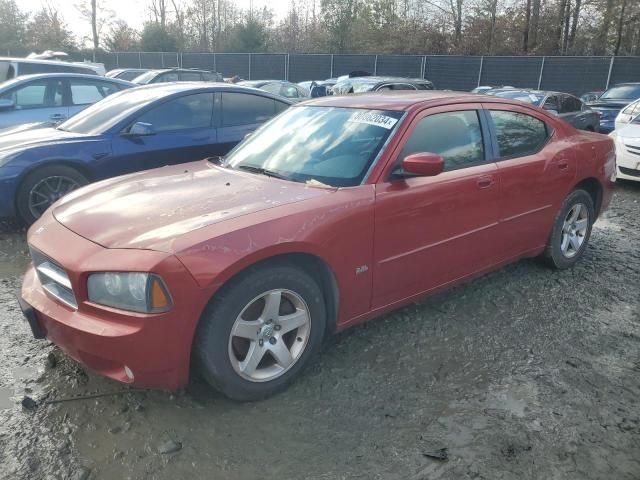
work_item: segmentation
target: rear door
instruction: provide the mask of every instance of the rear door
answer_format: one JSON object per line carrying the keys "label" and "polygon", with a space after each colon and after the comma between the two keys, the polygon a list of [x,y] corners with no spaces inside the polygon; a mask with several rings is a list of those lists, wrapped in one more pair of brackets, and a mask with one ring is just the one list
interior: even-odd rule
{"label": "rear door", "polygon": [[28,123],[57,123],[67,118],[69,109],[66,103],[66,85],[65,80],[58,78],[32,80],[22,84],[2,94],[0,98],[13,101],[14,107],[0,111],[0,129]]}
{"label": "rear door", "polygon": [[134,119],[128,127],[137,122],[145,123],[154,133],[142,136],[130,135],[126,129],[113,139],[113,152],[125,166],[130,165],[132,170],[146,169],[198,160],[214,155],[217,138],[216,128],[212,124],[214,93],[197,93],[173,98],[151,108]]}
{"label": "rear door", "polygon": [[589,118],[587,112],[583,112],[582,106],[582,102],[578,99],[568,94],[564,94],[560,96],[560,117],[575,127],[575,128],[585,130],[588,126],[588,122]]}
{"label": "rear door", "polygon": [[218,123],[218,142],[216,146],[216,155],[225,155],[236,145],[265,122],[288,107],[286,103],[266,97],[249,93],[231,92],[223,92],[219,94],[220,101],[217,106],[215,118]]}
{"label": "rear door", "polygon": [[116,92],[120,91],[121,87],[115,83],[99,80],[90,80],[82,78],[68,78],[70,95],[69,116],[71,116],[92,104],[97,102]]}
{"label": "rear door", "polygon": [[499,214],[499,234],[494,238],[503,260],[512,258],[543,246],[547,241],[552,223],[563,196],[568,190],[576,175],[576,158],[564,148],[562,142],[549,141],[553,135],[552,127],[546,124],[543,116],[539,116],[527,109],[513,105],[492,105],[485,105],[492,128],[494,154],[497,160],[498,175],[501,187],[501,196]]}
{"label": "rear door", "polygon": [[412,153],[427,152],[439,154],[445,159],[445,171],[437,176],[400,178],[391,176],[376,184],[374,251],[374,277],[372,307],[378,308],[446,284],[493,265],[497,256],[495,239],[498,222],[499,185],[496,166],[492,159],[487,129],[478,103],[429,109],[416,118],[405,134],[402,145],[395,150],[394,169],[399,166],[403,158]]}

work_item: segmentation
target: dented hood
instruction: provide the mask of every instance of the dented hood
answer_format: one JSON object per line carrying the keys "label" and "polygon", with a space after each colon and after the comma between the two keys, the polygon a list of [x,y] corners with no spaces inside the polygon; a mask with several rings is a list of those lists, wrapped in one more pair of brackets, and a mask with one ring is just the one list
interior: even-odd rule
{"label": "dented hood", "polygon": [[106,248],[133,248],[158,250],[172,252],[171,246],[174,239],[188,232],[230,219],[332,193],[332,189],[312,188],[303,184],[275,179],[266,176],[222,168],[205,161],[177,165],[115,178],[87,186],[71,193],[54,206],[53,214],[57,220],[70,230]]}

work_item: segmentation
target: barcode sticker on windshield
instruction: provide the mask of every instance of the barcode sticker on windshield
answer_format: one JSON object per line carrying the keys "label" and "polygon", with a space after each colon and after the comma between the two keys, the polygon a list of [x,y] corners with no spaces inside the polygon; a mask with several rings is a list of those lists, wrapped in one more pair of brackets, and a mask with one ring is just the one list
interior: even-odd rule
{"label": "barcode sticker on windshield", "polygon": [[397,119],[386,115],[368,112],[359,112],[352,115],[348,121],[350,122],[363,123],[381,127],[387,129],[391,129],[397,123]]}

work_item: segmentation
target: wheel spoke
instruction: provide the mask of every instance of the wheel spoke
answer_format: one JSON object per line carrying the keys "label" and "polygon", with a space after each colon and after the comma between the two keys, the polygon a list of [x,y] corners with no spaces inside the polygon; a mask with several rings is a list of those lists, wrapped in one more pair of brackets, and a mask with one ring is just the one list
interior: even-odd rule
{"label": "wheel spoke", "polygon": [[570,214],[570,216],[568,220],[569,223],[574,223],[577,219],[578,218],[582,208],[582,204],[577,203],[573,208]]}
{"label": "wheel spoke", "polygon": [[588,225],[588,219],[584,219],[576,221],[575,225],[577,230],[580,231],[586,230]]}
{"label": "wheel spoke", "polygon": [[266,321],[269,320],[275,320],[279,315],[279,311],[281,300],[282,295],[281,291],[273,291],[264,296],[265,304],[262,314],[262,319]]}
{"label": "wheel spoke", "polygon": [[581,243],[580,245],[580,240],[577,236],[573,235],[569,237],[569,238],[571,245],[576,252],[579,250]]}
{"label": "wheel spoke", "polygon": [[256,340],[258,331],[260,327],[259,322],[253,322],[242,320],[240,320],[235,323],[232,333],[232,336],[239,337],[251,340]]}
{"label": "wheel spoke", "polygon": [[43,205],[47,205],[50,203],[48,199],[43,200],[38,202],[34,202],[30,205],[35,208],[36,207]]}
{"label": "wheel spoke", "polygon": [[249,349],[245,358],[239,365],[240,370],[246,375],[250,376],[253,375],[259,364],[265,352],[264,348],[258,345],[259,342],[253,341],[250,345]]}
{"label": "wheel spoke", "polygon": [[293,363],[293,358],[290,351],[283,340],[281,339],[274,344],[270,346],[269,350],[274,357],[279,366],[286,368]]}
{"label": "wheel spoke", "polygon": [[281,327],[281,334],[287,333],[297,328],[304,326],[308,321],[308,316],[306,311],[301,309],[297,309],[296,312],[288,315],[280,316],[278,319],[278,323]]}
{"label": "wheel spoke", "polygon": [[566,252],[568,247],[569,241],[569,237],[570,237],[568,233],[566,233],[562,235],[561,251]]}

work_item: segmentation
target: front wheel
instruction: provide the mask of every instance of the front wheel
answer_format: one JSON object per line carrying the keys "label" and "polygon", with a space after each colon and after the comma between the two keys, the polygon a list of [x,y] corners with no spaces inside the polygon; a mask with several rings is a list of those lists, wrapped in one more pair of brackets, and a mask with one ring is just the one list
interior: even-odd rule
{"label": "front wheel", "polygon": [[570,193],[565,200],[555,220],[554,225],[545,254],[548,263],[553,267],[559,269],[565,269],[574,265],[583,255],[588,242],[595,217],[595,211],[592,198],[586,191],[578,189]]}
{"label": "front wheel", "polygon": [[233,281],[219,292],[205,311],[198,327],[194,343],[194,354],[203,376],[212,386],[231,398],[242,401],[252,401],[267,397],[286,387],[300,372],[319,349],[324,334],[326,322],[326,311],[322,291],[316,282],[305,272],[293,266],[285,265],[272,265],[252,269]]}

